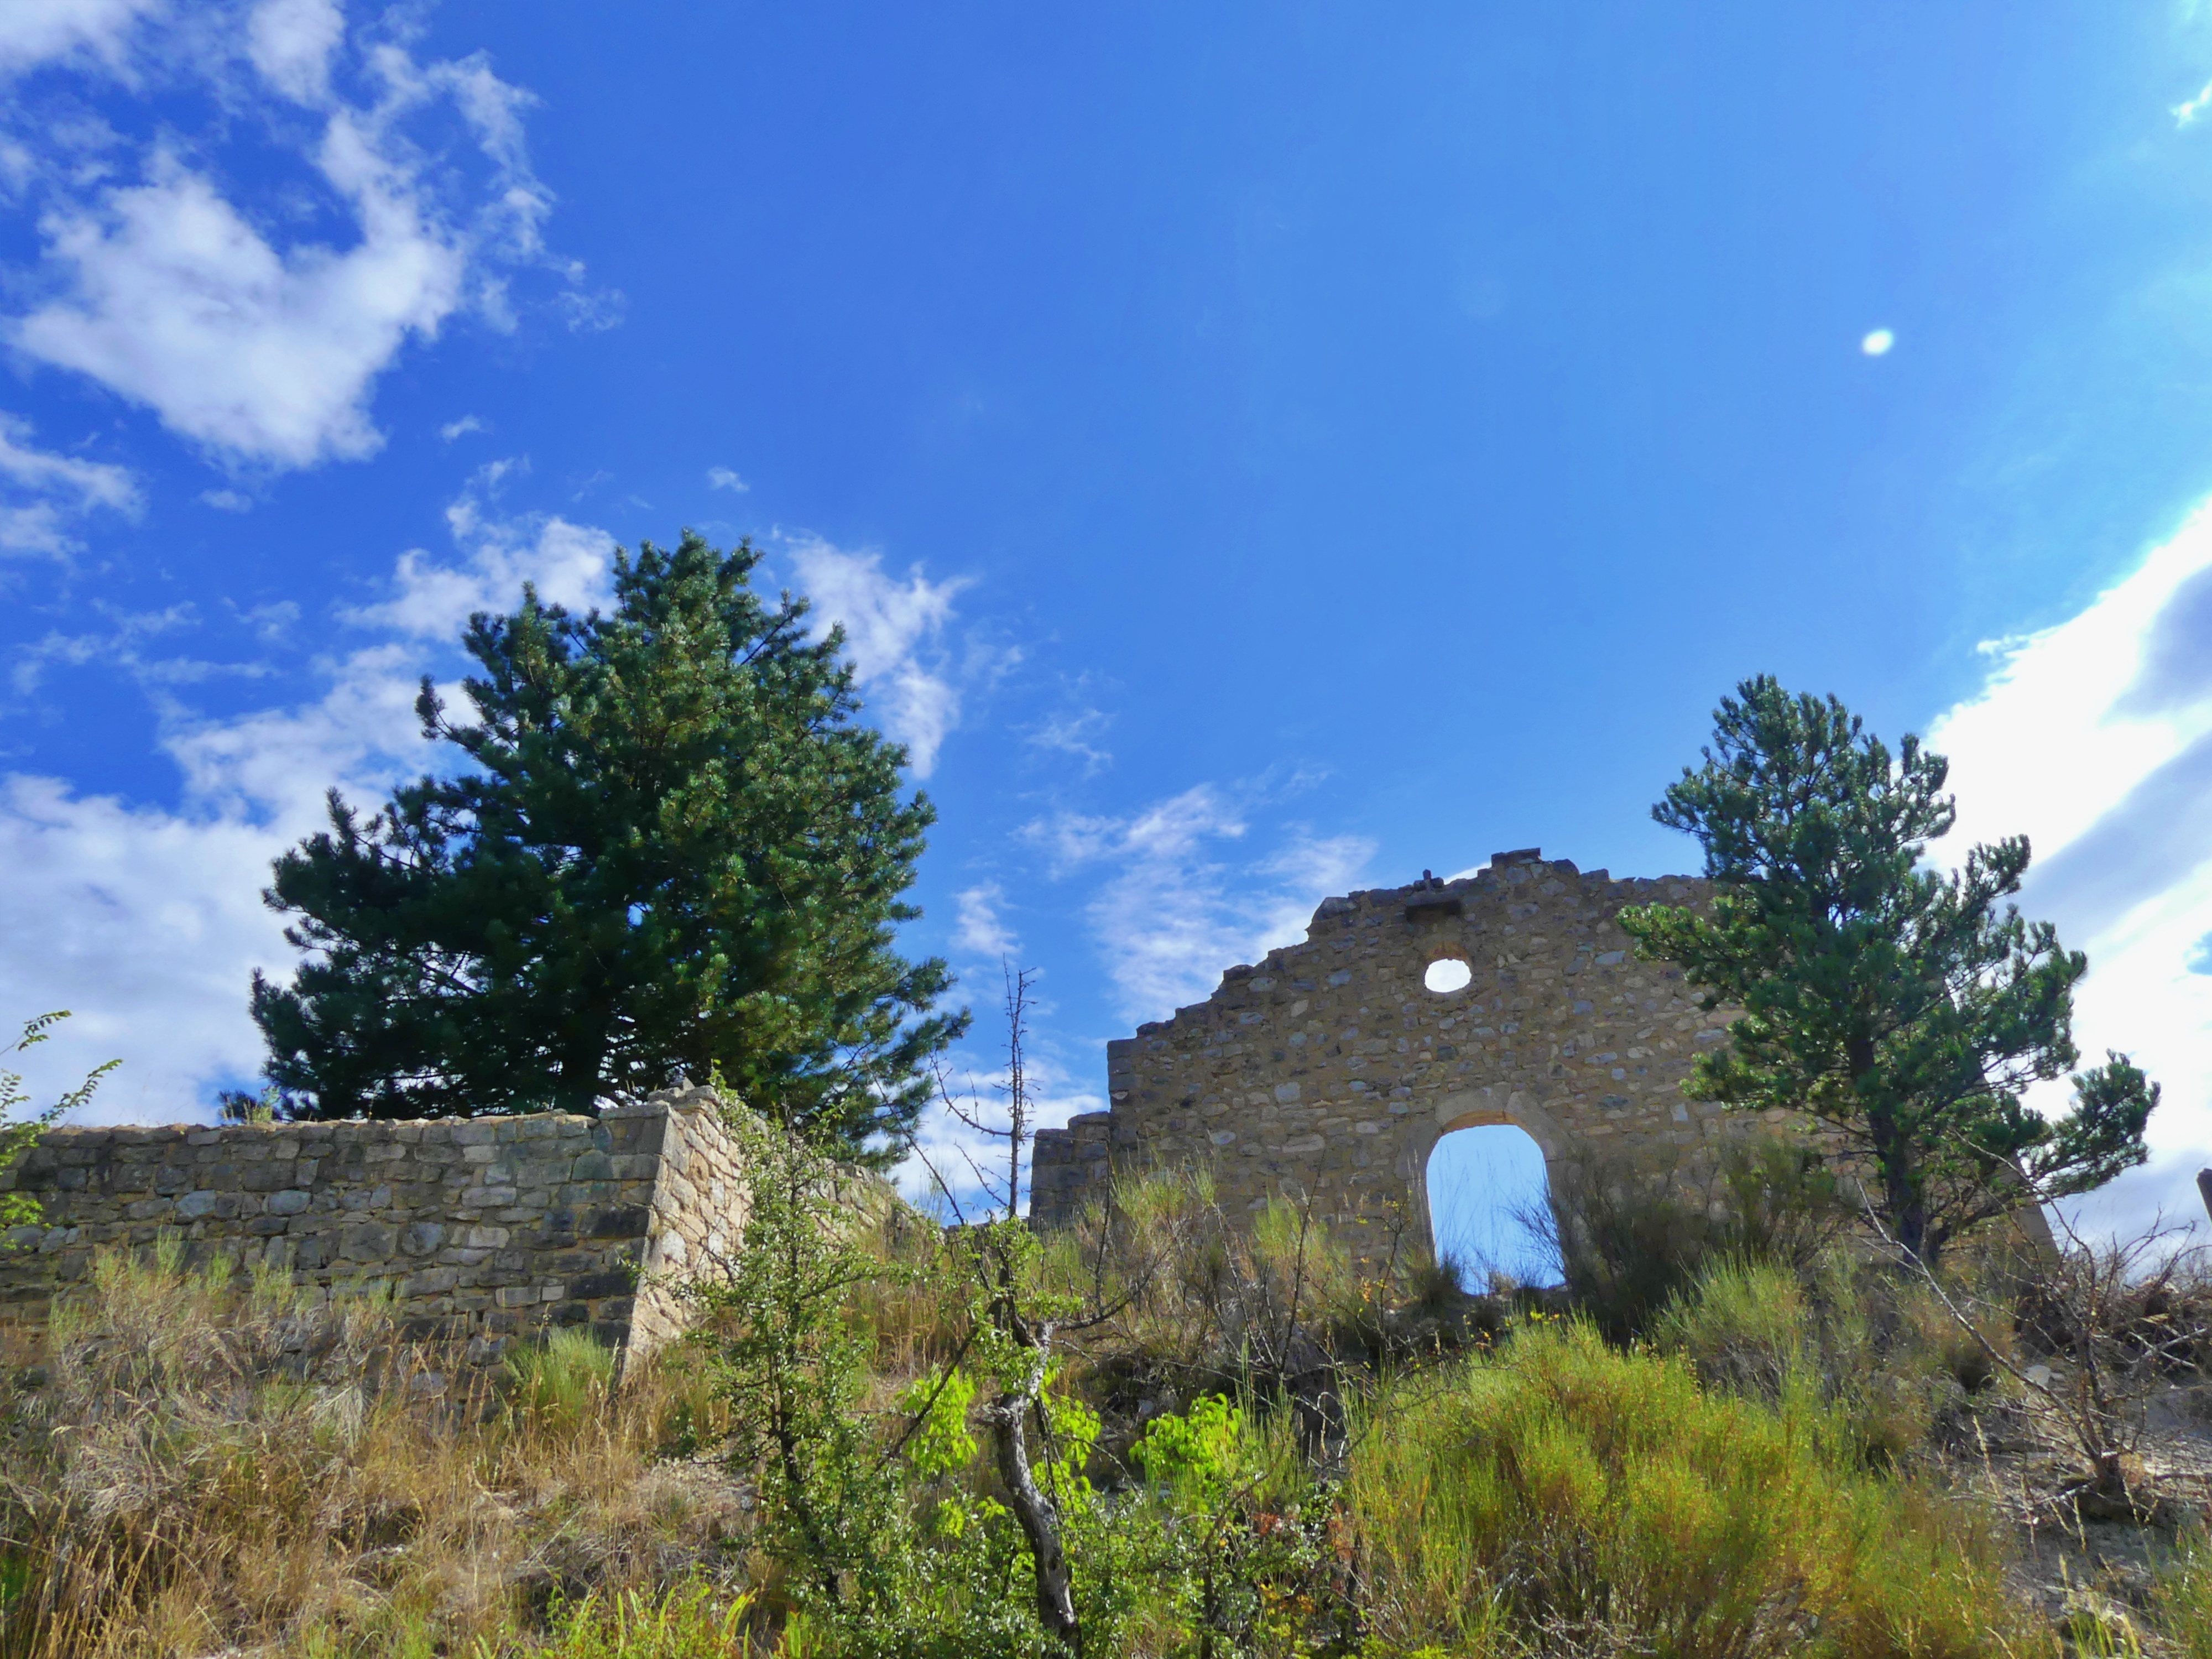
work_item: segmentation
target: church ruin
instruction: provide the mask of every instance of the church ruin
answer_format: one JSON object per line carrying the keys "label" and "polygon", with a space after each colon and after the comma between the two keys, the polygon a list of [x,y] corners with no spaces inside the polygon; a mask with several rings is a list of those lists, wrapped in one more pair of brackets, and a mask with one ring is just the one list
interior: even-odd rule
{"label": "church ruin", "polygon": [[[1465,1127],[1515,1124],[1535,1139],[1549,1168],[1594,1153],[1664,1160],[1689,1178],[1711,1169],[1720,1138],[1759,1128],[1762,1118],[1684,1098],[1678,1087],[1697,1052],[1723,1040],[1734,1010],[1703,1011],[1675,968],[1638,961],[1617,919],[1623,907],[1658,902],[1702,906],[1710,884],[1688,877],[1617,879],[1528,849],[1498,854],[1473,877],[1355,893],[1322,902],[1302,943],[1272,951],[1258,965],[1230,967],[1211,997],[1108,1045],[1109,1106],[1036,1138],[1031,1216],[1042,1226],[1071,1222],[1117,1170],[1209,1163],[1225,1208],[1258,1210],[1277,1195],[1309,1202],[1370,1260],[1431,1236],[1425,1176],[1430,1155],[1442,1136]],[[1429,989],[1455,976],[1444,963],[1464,963],[1469,976],[1457,989]]]}

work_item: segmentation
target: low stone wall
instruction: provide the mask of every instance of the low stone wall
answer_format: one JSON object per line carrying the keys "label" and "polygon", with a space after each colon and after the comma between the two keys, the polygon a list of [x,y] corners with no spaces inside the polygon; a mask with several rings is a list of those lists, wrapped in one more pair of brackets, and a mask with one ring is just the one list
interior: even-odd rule
{"label": "low stone wall", "polygon": [[[586,1326],[609,1344],[641,1352],[681,1330],[680,1278],[712,1267],[738,1240],[746,1218],[743,1164],[713,1091],[699,1086],[610,1108],[599,1117],[551,1114],[463,1120],[54,1128],[0,1182],[39,1198],[44,1221],[14,1230],[0,1258],[0,1322],[43,1324],[52,1297],[84,1276],[98,1249],[150,1247],[166,1231],[179,1236],[191,1261],[222,1255],[283,1269],[320,1291],[389,1296],[408,1336],[464,1340],[476,1359],[494,1358],[508,1339],[555,1327]],[[887,1200],[882,1183],[855,1176],[844,1198],[863,1209]]]}

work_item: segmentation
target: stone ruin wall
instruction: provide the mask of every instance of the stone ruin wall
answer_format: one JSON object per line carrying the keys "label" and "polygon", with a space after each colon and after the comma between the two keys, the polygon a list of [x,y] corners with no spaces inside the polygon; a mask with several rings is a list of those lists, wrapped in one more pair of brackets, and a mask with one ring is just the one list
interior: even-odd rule
{"label": "stone ruin wall", "polygon": [[[1322,903],[1303,943],[1272,951],[1258,965],[1230,967],[1212,997],[1108,1045],[1109,1110],[1083,1115],[1036,1140],[1031,1216],[1042,1226],[1070,1223],[1118,1170],[1210,1164],[1224,1208],[1259,1210],[1274,1195],[1309,1200],[1370,1261],[1432,1237],[1425,1180],[1429,1154],[1444,1133],[1477,1125],[1516,1124],[1537,1141],[1550,1168],[1590,1153],[1667,1161],[1687,1189],[1701,1191],[1721,1138],[1790,1122],[1790,1114],[1749,1115],[1685,1099],[1677,1088],[1698,1050],[1720,1041],[1735,1010],[1701,1011],[1676,969],[1638,961],[1616,917],[1624,906],[1656,902],[1703,906],[1711,889],[1700,878],[1615,878],[1530,851],[1499,854],[1472,878],[1355,893]],[[1440,994],[1424,988],[1425,970],[1446,957],[1468,963],[1474,977],[1462,990]]]}
{"label": "stone ruin wall", "polygon": [[[495,1358],[509,1339],[582,1325],[611,1346],[642,1352],[678,1334],[683,1321],[677,1282],[729,1253],[747,1214],[741,1161],[713,1091],[694,1086],[609,1108],[598,1117],[552,1114],[465,1119],[51,1129],[0,1183],[40,1199],[43,1221],[13,1230],[0,1258],[0,1323],[42,1325],[53,1296],[84,1277],[99,1248],[149,1248],[166,1231],[181,1238],[189,1263],[220,1255],[284,1268],[317,1291],[389,1296],[405,1337],[463,1341],[477,1362]],[[840,1180],[839,1201],[853,1212],[873,1212],[890,1200],[887,1188],[870,1176]]]}

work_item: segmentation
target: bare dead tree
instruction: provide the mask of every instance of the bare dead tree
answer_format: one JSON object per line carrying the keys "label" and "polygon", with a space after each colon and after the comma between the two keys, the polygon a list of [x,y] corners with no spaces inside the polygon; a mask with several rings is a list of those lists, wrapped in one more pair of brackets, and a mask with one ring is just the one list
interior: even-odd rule
{"label": "bare dead tree", "polygon": [[1045,1631],[1079,1656],[1084,1649],[1060,1508],[1047,1481],[1040,1482],[1029,1441],[1031,1420],[1048,1440],[1051,1428],[1042,1402],[1057,1339],[1066,1322],[1080,1315],[1080,1300],[1048,1291],[1037,1283],[1038,1241],[1019,1214],[1024,1164],[1034,1132],[1024,1052],[1032,970],[1017,970],[1006,961],[1004,1011],[1006,1025],[1007,1078],[997,1088],[1004,1101],[1004,1122],[993,1121],[971,1096],[963,1100],[939,1077],[939,1100],[953,1120],[975,1133],[1005,1144],[1004,1180],[997,1180],[963,1149],[962,1152],[994,1215],[971,1225],[953,1191],[916,1139],[910,1143],[962,1228],[958,1246],[967,1255],[974,1280],[976,1316],[967,1346],[996,1387],[981,1410],[1010,1508],[1031,1551],[1036,1611]]}
{"label": "bare dead tree", "polygon": [[2148,1229],[2128,1238],[2087,1239],[2060,1209],[2049,1211],[2062,1238],[2025,1286],[2028,1322],[2066,1367],[2063,1376],[2048,1367],[2024,1365],[1989,1337],[1986,1322],[2024,1310],[1984,1308],[1982,1319],[1973,1317],[1966,1292],[1945,1282],[1888,1233],[1869,1204],[1868,1223],[1899,1267],[1926,1286],[1958,1328],[1977,1343],[1991,1362],[2049,1407],[2084,1467],[2084,1476],[2061,1493],[2081,1511],[2100,1518],[2142,1517],[2155,1507],[2129,1483],[2128,1463],[2140,1451],[2152,1401],[2179,1369],[2194,1361],[2212,1328],[2199,1317],[2173,1316],[2189,1299],[2175,1293],[2203,1266],[2204,1246],[2178,1243],[2190,1231],[2154,1219]]}

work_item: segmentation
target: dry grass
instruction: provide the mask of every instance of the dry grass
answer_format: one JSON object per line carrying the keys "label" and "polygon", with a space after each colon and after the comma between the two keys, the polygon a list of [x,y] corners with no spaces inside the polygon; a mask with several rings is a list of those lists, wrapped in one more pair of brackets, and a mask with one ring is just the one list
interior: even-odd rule
{"label": "dry grass", "polygon": [[[1281,1204],[1251,1226],[1222,1214],[1200,1176],[1127,1183],[1113,1209],[1047,1243],[1046,1272],[1104,1315],[1074,1332],[1065,1379],[1109,1419],[1091,1468],[1119,1520],[1084,1547],[1152,1586],[1129,1651],[1182,1652],[1197,1625],[1153,1583],[1189,1517],[1139,1525],[1163,1500],[1126,1467],[1139,1425],[1215,1393],[1238,1397],[1285,1485],[1224,1499],[1218,1588],[1287,1634],[1237,1651],[1308,1652],[1357,1626],[1367,1656],[1673,1653],[1687,1659],[1762,1659],[1768,1654],[1978,1656],[2055,1650],[1999,1581],[2002,1523],[1944,1485],[1947,1426],[2020,1412],[2017,1391],[1927,1298],[1844,1256],[1799,1264],[1715,1256],[1626,1351],[1525,1304],[1471,1297],[1416,1259],[1386,1278],[1362,1270],[1307,1213]],[[790,1597],[748,1545],[750,1491],[708,1455],[723,1444],[713,1380],[684,1346],[617,1385],[606,1352],[574,1334],[473,1372],[453,1354],[398,1344],[382,1306],[363,1297],[313,1300],[282,1279],[186,1264],[173,1244],[143,1261],[110,1255],[59,1311],[40,1364],[0,1386],[0,1659],[203,1659],[216,1654],[346,1659],[673,1659],[831,1652],[823,1632],[781,1623]],[[894,1435],[901,1389],[954,1358],[972,1315],[956,1253],[934,1228],[889,1223],[871,1247],[881,1267],[844,1310],[872,1355],[864,1410]],[[2180,1652],[2212,1654],[2212,1570],[2193,1553],[2144,1619]],[[997,1491],[981,1462],[957,1477],[979,1499]]]}
{"label": "dry grass", "polygon": [[570,1339],[507,1372],[462,1370],[458,1354],[398,1345],[381,1307],[363,1297],[313,1301],[277,1275],[239,1277],[220,1261],[191,1270],[172,1243],[147,1260],[101,1256],[84,1289],[58,1305],[42,1361],[18,1376],[7,1395],[3,1648],[11,1659],[98,1659],[246,1651],[423,1655],[503,1646],[537,1627],[560,1596],[659,1586],[719,1559],[715,1540],[736,1528],[737,1498],[718,1469],[653,1464],[654,1449],[690,1397],[680,1378],[650,1371],[616,1393],[606,1356]]}

